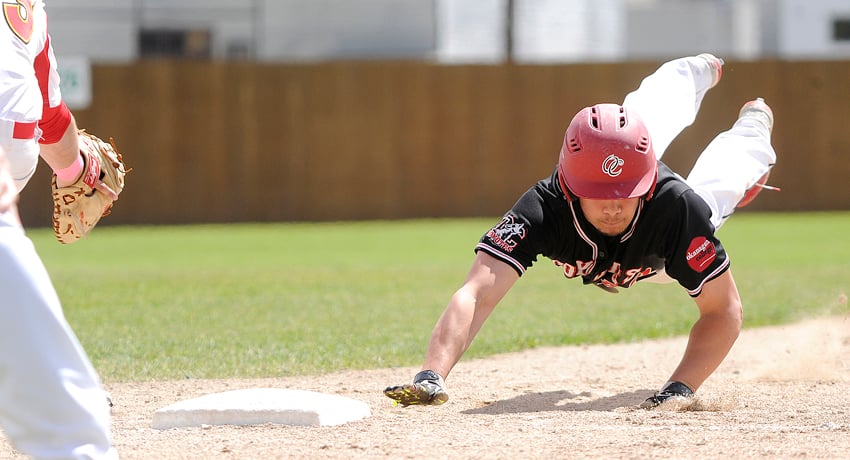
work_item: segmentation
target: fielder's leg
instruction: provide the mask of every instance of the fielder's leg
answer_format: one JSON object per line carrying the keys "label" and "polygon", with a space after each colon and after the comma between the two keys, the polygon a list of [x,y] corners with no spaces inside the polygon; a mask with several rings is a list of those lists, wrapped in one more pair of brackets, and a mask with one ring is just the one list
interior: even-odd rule
{"label": "fielder's leg", "polygon": [[706,92],[717,84],[721,77],[723,60],[709,54],[680,58],[664,63],[652,74],[643,79],[639,87],[626,96],[622,105],[640,114],[650,134],[656,155],[659,160],[668,146],[682,130],[693,123]]}
{"label": "fielder's leg", "polygon": [[32,131],[19,127],[28,125],[6,120],[0,120],[0,147],[7,155],[9,171],[19,192],[24,188],[35,172],[39,156],[39,146],[36,139],[39,134],[33,123]]}
{"label": "fielder's leg", "polygon": [[760,189],[758,184],[766,179],[770,169],[776,163],[776,154],[771,144],[771,135],[773,124],[773,112],[761,98],[744,104],[739,113],[739,117],[730,130],[721,133],[714,138],[700,155],[686,180],[693,190],[704,199],[712,209],[712,222],[717,229],[727,220],[747,195],[749,202]]}
{"label": "fielder's leg", "polygon": [[110,416],[106,398],[98,377],[83,349],[64,317],[59,300],[47,273],[31,242],[17,222],[13,212],[0,213],[0,335],[0,423],[10,442],[17,449],[34,458],[52,458],[89,459],[118,458],[111,445]]}

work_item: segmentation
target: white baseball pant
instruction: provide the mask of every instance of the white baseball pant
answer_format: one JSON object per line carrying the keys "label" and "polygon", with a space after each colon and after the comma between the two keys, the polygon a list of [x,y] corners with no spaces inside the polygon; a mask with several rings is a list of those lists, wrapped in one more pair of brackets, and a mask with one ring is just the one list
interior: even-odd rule
{"label": "white baseball pant", "polygon": [[18,450],[36,459],[108,459],[119,457],[111,444],[110,417],[108,403],[97,374],[65,318],[57,295],[48,274],[31,241],[20,226],[15,211],[0,214],[0,322],[0,423],[10,443]]}
{"label": "white baseball pant", "polygon": [[[770,132],[749,118],[737,119],[730,129],[717,135],[701,153],[685,181],[712,209],[712,223],[717,229],[730,217],[747,190],[753,186],[776,162],[776,154],[770,142]],[[652,74],[645,78],[637,89],[626,96],[623,105],[641,115],[651,136],[657,158],[661,159],[668,146],[682,130],[693,123],[706,93],[711,87],[714,73],[705,59],[694,56],[669,61],[663,64]]]}

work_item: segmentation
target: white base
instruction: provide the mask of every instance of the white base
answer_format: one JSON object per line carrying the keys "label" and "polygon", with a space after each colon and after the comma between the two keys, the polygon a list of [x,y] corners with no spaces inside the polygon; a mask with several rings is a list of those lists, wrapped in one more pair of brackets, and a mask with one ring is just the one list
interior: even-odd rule
{"label": "white base", "polygon": [[371,411],[366,403],[337,395],[331,395],[308,391],[265,388],[257,388],[216,393],[182,401],[163,408],[154,413],[152,424],[153,429],[166,429],[178,427],[199,427],[205,425],[231,425],[278,424],[315,426],[338,425],[362,419],[371,415]]}

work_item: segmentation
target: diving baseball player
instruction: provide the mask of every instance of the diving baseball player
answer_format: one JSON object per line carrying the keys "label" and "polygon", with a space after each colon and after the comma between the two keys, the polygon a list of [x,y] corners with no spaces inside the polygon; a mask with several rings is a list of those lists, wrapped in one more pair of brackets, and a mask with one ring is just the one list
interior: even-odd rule
{"label": "diving baseball player", "polygon": [[[64,316],[59,300],[44,266],[21,225],[16,206],[18,192],[32,175],[40,152],[57,174],[71,183],[79,180],[75,175],[92,170],[91,164],[76,168],[68,165],[83,160],[73,119],[60,98],[53,54],[47,33],[46,15],[41,1],[22,0],[4,1],[0,5],[4,19],[0,24],[0,300],[0,425],[13,446],[33,458],[101,459],[118,457],[111,443],[109,406],[98,376]],[[90,182],[111,201],[113,197],[96,176]]]}
{"label": "diving baseball player", "polygon": [[731,128],[715,137],[701,154],[686,180],[659,161],[672,140],[694,121],[706,92],[721,79],[723,61],[708,53],[665,62],[620,104],[600,104],[582,109],[573,118],[566,131],[557,166],[550,176],[533,185],[477,244],[475,259],[463,285],[456,291],[433,330],[421,370],[411,383],[386,387],[384,394],[403,405],[440,404],[448,400],[445,380],[497,304],[541,255],[562,267],[564,276],[613,293],[642,281],[677,282],[694,300],[699,312],[680,363],[657,392],[640,405],[649,409],[671,398],[690,398],[725,358],[740,333],[743,308],[724,248],[714,233],[737,208],[750,202],[760,190],[777,158],[770,141],[773,119],[772,111],[761,98],[744,104]]}

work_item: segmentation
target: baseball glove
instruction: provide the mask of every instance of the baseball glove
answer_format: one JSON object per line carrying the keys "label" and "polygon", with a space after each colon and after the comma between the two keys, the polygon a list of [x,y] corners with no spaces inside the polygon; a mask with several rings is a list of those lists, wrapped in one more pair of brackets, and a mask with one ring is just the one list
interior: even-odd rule
{"label": "baseball glove", "polygon": [[83,173],[77,182],[69,186],[58,188],[54,174],[52,184],[52,193],[54,202],[53,225],[56,238],[63,244],[72,243],[87,235],[103,216],[109,215],[114,201],[104,193],[94,190],[100,180],[118,195],[124,189],[124,180],[127,172],[121,154],[117,152],[113,139],[108,143],[82,130],[78,130],[79,144],[84,163]]}

